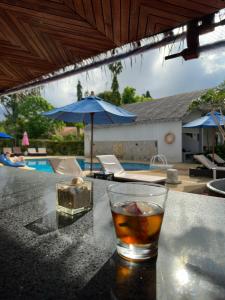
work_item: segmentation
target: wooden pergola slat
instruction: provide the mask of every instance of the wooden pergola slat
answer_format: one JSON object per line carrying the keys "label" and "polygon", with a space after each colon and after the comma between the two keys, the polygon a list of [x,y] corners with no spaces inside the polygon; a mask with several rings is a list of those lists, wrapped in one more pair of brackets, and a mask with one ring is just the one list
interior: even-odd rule
{"label": "wooden pergola slat", "polygon": [[13,88],[17,85],[22,85],[72,64],[81,62],[85,59],[90,58],[123,45],[180,26],[194,19],[198,19],[216,12],[225,7],[225,1],[219,0],[134,0],[24,0],[18,1],[2,0],[0,4],[0,58],[1,74],[5,75],[0,77],[0,93]]}

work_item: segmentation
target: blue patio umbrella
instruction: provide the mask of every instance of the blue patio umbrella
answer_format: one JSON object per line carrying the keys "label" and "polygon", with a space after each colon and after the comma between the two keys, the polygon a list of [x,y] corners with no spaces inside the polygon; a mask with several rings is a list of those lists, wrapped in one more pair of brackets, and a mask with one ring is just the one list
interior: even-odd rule
{"label": "blue patio umbrella", "polygon": [[[224,126],[225,120],[225,116],[218,112],[212,112],[212,114],[210,113],[208,113],[204,116],[195,120],[185,124],[184,126],[183,124],[183,128],[217,128],[219,123],[220,126]],[[215,132],[214,130],[213,145],[213,161],[214,159],[214,146],[215,136]],[[217,119],[218,123],[216,125],[215,119]],[[211,115],[213,114],[214,116]]]}
{"label": "blue patio umbrella", "polygon": [[136,115],[133,114],[124,109],[121,108],[104,101],[100,98],[96,96],[92,95],[85,98],[82,98],[81,101],[77,102],[58,108],[52,110],[48,112],[42,113],[47,117],[54,119],[61,120],[67,122],[82,122],[86,125],[91,123],[91,162],[90,169],[92,172],[93,152],[93,124],[102,124],[125,123],[130,123],[135,121]]}
{"label": "blue patio umbrella", "polygon": [[213,112],[214,116],[214,117],[211,114],[212,113],[208,113],[204,116],[188,123],[184,125],[183,124],[183,128],[215,128],[219,126],[215,123],[215,122],[214,118],[215,118],[217,119],[220,126],[224,126],[225,118],[225,116],[222,115],[218,112]]}
{"label": "blue patio umbrella", "polygon": [[13,137],[3,132],[0,132],[0,139],[13,139]]}

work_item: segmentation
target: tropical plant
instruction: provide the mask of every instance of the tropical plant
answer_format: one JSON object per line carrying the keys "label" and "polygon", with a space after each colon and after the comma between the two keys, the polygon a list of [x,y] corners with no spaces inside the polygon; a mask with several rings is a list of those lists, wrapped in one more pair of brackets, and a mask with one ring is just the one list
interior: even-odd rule
{"label": "tropical plant", "polygon": [[19,109],[19,118],[22,122],[21,124],[22,132],[26,130],[30,136],[30,137],[34,138],[43,137],[47,137],[53,133],[54,133],[56,129],[61,128],[65,125],[63,122],[50,119],[42,115],[42,113],[50,110],[54,108],[53,106],[40,96],[26,96],[20,104]]}
{"label": "tropical plant", "polygon": [[124,88],[122,95],[122,103],[125,104],[139,102],[151,101],[154,99],[145,96],[149,94],[148,93],[141,95],[142,96],[136,94],[136,89],[128,86]]}
{"label": "tropical plant", "polygon": [[15,94],[3,96],[0,98],[1,104],[3,108],[3,113],[5,118],[6,118],[13,123],[14,123],[17,121],[19,113],[19,106],[22,101],[23,101],[24,95],[23,93],[17,93],[19,94]]}
{"label": "tropical plant", "polygon": [[73,134],[69,134],[65,136],[64,136],[60,134],[55,134],[51,136],[51,140],[57,142],[67,142],[78,141],[82,141],[84,136],[81,134],[79,137]]}
{"label": "tropical plant", "polygon": [[15,137],[15,141],[18,142],[18,139],[22,136],[21,127],[22,122],[19,116],[19,107],[22,102],[25,95],[24,93],[19,93],[10,95],[4,96],[3,95],[0,99],[1,105],[3,109],[3,112],[5,119],[3,123],[5,128],[7,132]]}
{"label": "tropical plant", "polygon": [[84,124],[80,122],[81,123],[75,123],[75,126],[77,130],[77,137],[79,138],[81,135],[81,128],[82,130],[84,128]]}
{"label": "tropical plant", "polygon": [[192,102],[189,106],[189,111],[198,110],[199,110],[205,113],[206,112],[210,112],[214,120],[217,125],[222,137],[224,141],[225,139],[225,132],[223,128],[220,125],[217,119],[214,114],[214,111],[219,111],[222,115],[225,110],[225,81],[219,85],[215,88],[213,89],[209,89],[197,99],[192,101]]}
{"label": "tropical plant", "polygon": [[0,122],[0,132],[7,132],[5,131],[4,122]]}
{"label": "tropical plant", "polygon": [[87,89],[84,93],[84,97],[88,97],[89,95],[89,91]]}
{"label": "tropical plant", "polygon": [[82,92],[82,86],[80,80],[78,80],[77,87],[77,101],[80,101],[82,98],[83,97]]}
{"label": "tropical plant", "polygon": [[151,98],[147,98],[142,95],[140,96],[141,95],[136,95],[135,99],[137,103],[138,102],[143,102],[152,101],[155,99]]}
{"label": "tropical plant", "polygon": [[131,87],[128,86],[124,88],[122,95],[122,103],[125,104],[132,103],[136,102],[136,89],[132,87]]}
{"label": "tropical plant", "polygon": [[55,142],[63,142],[64,141],[64,137],[62,135],[58,134],[54,134],[51,136],[51,140]]}
{"label": "tropical plant", "polygon": [[43,136],[47,136],[55,131],[56,128],[64,126],[61,121],[57,121],[51,120],[41,115],[42,112],[55,108],[48,103],[45,99],[40,96],[39,90],[33,90],[28,92],[19,93],[2,97],[0,99],[4,112],[5,119],[3,122],[4,127],[7,132],[15,137],[17,142],[21,138],[24,131],[26,130],[31,138],[34,138]]}
{"label": "tropical plant", "polygon": [[121,100],[121,96],[119,90],[119,83],[117,77],[122,71],[123,69],[122,63],[120,62],[116,62],[112,64],[109,64],[109,67],[108,65],[110,72],[111,70],[112,76],[112,82],[111,86],[112,94],[112,100],[113,104],[118,105],[120,105]]}
{"label": "tropical plant", "polygon": [[97,95],[97,96],[101,98],[105,101],[112,103],[113,103],[112,95],[112,91],[104,91],[100,93]]}
{"label": "tropical plant", "polygon": [[73,134],[69,134],[65,136],[64,137],[64,141],[74,141],[78,140],[77,136]]}
{"label": "tropical plant", "polygon": [[195,100],[193,100],[189,107],[189,110],[192,111],[197,109],[203,112],[211,111],[216,110],[220,110],[224,111],[225,107],[225,90],[224,90],[216,88],[214,89],[210,89],[208,90],[198,98]]}
{"label": "tropical plant", "polygon": [[147,89],[146,93],[145,93],[141,95],[145,98],[152,98],[150,93]]}

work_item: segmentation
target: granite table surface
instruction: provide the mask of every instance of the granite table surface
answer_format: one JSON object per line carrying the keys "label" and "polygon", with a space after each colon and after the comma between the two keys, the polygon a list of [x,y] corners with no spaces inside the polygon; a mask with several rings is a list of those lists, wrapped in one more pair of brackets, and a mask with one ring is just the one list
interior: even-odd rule
{"label": "granite table surface", "polygon": [[115,251],[115,237],[112,224],[112,220],[105,188],[111,182],[93,179],[94,199],[93,209],[86,213],[77,215],[75,219],[67,218],[56,212],[56,183],[71,178],[57,175],[33,171],[24,171],[3,166],[0,170],[0,299],[110,299],[216,299],[225,299],[225,200],[220,198],[176,192],[169,192],[164,219],[160,236],[158,258],[144,263],[130,263],[120,258]]}

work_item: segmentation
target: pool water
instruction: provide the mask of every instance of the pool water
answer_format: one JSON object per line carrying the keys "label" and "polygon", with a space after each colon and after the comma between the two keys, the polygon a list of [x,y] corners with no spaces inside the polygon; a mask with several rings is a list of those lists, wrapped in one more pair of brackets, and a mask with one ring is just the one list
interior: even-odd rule
{"label": "pool water", "polygon": [[[53,170],[47,159],[34,159],[30,160],[26,160],[26,164],[30,167],[34,168],[38,171],[43,172],[53,173]],[[150,169],[149,164],[139,163],[128,162],[124,163],[121,163],[124,169],[127,170],[148,170]],[[82,170],[89,170],[90,168],[90,164],[83,159],[77,159],[78,162]],[[99,170],[102,168],[101,167],[100,163],[93,163],[93,170]]]}

